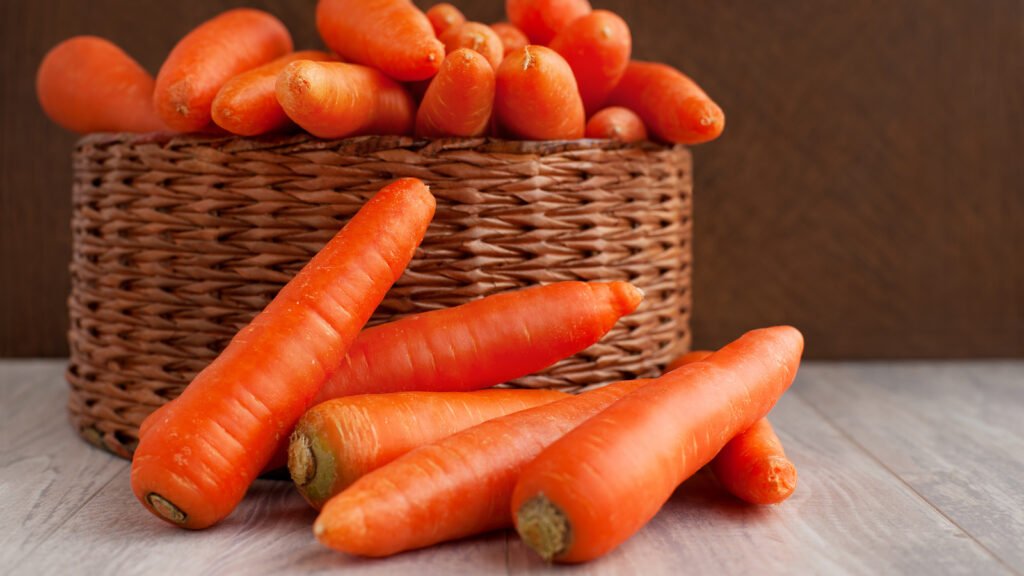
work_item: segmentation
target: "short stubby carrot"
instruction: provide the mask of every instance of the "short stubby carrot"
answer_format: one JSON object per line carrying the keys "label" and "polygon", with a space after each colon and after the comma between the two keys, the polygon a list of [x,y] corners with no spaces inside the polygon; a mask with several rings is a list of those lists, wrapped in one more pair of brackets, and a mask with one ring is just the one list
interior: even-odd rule
{"label": "short stubby carrot", "polygon": [[278,101],[290,119],[310,133],[321,138],[340,138],[354,135],[373,134],[411,134],[414,121],[415,105],[411,97],[404,87],[375,69],[360,65],[335,62],[315,62],[306,60],[289,63],[277,78],[276,93]]}
{"label": "short stubby carrot", "polygon": [[488,421],[412,451],[359,479],[346,490],[329,500],[314,523],[314,534],[321,543],[338,550],[358,555],[379,557],[509,526],[512,520],[509,506],[513,488],[520,470],[546,446],[630,392],[643,386],[647,381],[635,380],[615,384],[552,403]]}
{"label": "short stubby carrot", "polygon": [[37,96],[44,111],[50,119],[67,130],[81,134],[96,132],[146,132],[167,130],[153,107],[154,78],[119,47],[107,40],[93,36],[77,36],[60,43],[48,52],[40,65],[36,79]]}
{"label": "short stubby carrot", "polygon": [[178,42],[163,64],[157,76],[154,98],[157,113],[169,127],[184,132],[204,130],[211,122],[211,109],[213,100],[223,85],[237,75],[278,58],[292,51],[292,42],[289,32],[277,18],[260,10],[240,8],[227,11],[197,27]]}
{"label": "short stubby carrot", "polygon": [[520,475],[512,501],[517,530],[525,543],[549,561],[580,562],[596,558],[619,546],[653,517],[680,483],[709,462],[729,440],[765,416],[796,376],[804,341],[798,330],[784,326],[751,331],[709,357],[667,373],[610,406],[544,450]]}
{"label": "short stubby carrot", "polygon": [[588,115],[592,115],[603,106],[609,95],[621,79],[630,61],[632,41],[629,27],[621,17],[607,10],[596,10],[571,23],[552,40],[550,47],[564,57],[573,71]]}
{"label": "short stubby carrot", "polygon": [[546,45],[563,29],[575,20],[590,13],[592,9],[588,0],[506,0],[506,11],[509,21],[525,33],[533,44]]}
{"label": "short stubby carrot", "polygon": [[466,22],[460,25],[449,28],[440,38],[449,54],[461,48],[467,48],[483,55],[494,69],[498,68],[504,58],[504,46],[499,36],[490,26],[477,22]]}
{"label": "short stubby carrot", "polygon": [[648,139],[648,135],[642,119],[635,113],[628,109],[620,107],[610,107],[601,110],[591,117],[586,126],[585,134],[587,138],[606,139],[616,140],[629,143],[643,141]]}
{"label": "short stubby carrot", "polygon": [[292,125],[277,99],[275,89],[277,76],[291,62],[299,60],[324,61],[333,59],[330,55],[322,51],[309,50],[291,53],[266,64],[243,73],[229,80],[219,91],[212,104],[212,119],[217,125],[234,134],[245,136],[253,136],[277,131]]}
{"label": "short stubby carrot", "polygon": [[437,39],[430,21],[410,0],[319,0],[316,11],[316,26],[326,45],[345,60],[375,68],[396,80],[405,81],[425,80],[435,75],[445,56],[444,45]]}
{"label": "short stubby carrot", "polygon": [[721,135],[725,126],[725,117],[721,108],[691,79],[677,70],[667,65],[633,60],[628,66],[620,82],[608,97],[607,105],[627,107],[637,113],[655,136],[670,143],[695,144],[713,140]]}
{"label": "short stubby carrot", "polygon": [[390,462],[417,447],[434,442],[491,419],[567,398],[565,393],[549,390],[492,389],[473,392],[411,392],[358,395],[328,401],[314,406],[298,422],[290,440],[288,461],[290,474],[298,490],[314,508],[320,509],[326,501],[366,474]]}
{"label": "short stubby carrot", "polygon": [[525,34],[511,23],[505,22],[491,23],[491,27],[499,37],[502,43],[504,49],[503,54],[507,55],[530,44],[529,40]]}
{"label": "short stubby carrot", "polygon": [[451,4],[446,2],[442,2],[434,5],[430,8],[425,13],[433,28],[437,37],[440,38],[443,33],[450,28],[466,22],[466,17],[458,8]]}
{"label": "short stubby carrot", "polygon": [[495,113],[500,129],[513,137],[528,140],[582,139],[585,131],[585,115],[582,101],[571,69],[562,57],[552,50],[542,46],[528,46],[507,56],[498,69],[496,86]]}
{"label": "short stubby carrot", "polygon": [[340,366],[351,343],[411,259],[433,215],[436,202],[422,181],[404,178],[385,187],[371,199],[321,251],[278,293],[271,303],[234,337],[225,350],[190,383],[181,396],[157,412],[147,425],[132,461],[131,484],[135,495],[145,507],[160,518],[184,528],[201,529],[212,525],[229,515],[272,456],[280,440],[288,435],[328,378]]}
{"label": "short stubby carrot", "polygon": [[415,134],[426,137],[475,137],[483,135],[490,126],[495,94],[495,71],[483,55],[467,48],[460,48],[449,54],[427,89],[417,111]]}

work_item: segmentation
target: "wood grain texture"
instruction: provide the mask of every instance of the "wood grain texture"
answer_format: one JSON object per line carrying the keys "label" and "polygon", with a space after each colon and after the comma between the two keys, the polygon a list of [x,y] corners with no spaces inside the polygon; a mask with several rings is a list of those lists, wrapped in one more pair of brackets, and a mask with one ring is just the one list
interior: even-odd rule
{"label": "wood grain texture", "polygon": [[[696,149],[695,345],[717,347],[750,327],[781,322],[796,324],[807,334],[809,357],[919,357],[1024,356],[1024,180],[1024,25],[1024,0],[976,2],[838,0],[803,3],[594,0],[594,5],[619,11],[634,27],[636,57],[663,60],[693,74],[724,107],[730,119],[723,139]],[[244,5],[268,9],[290,25],[299,47],[319,46],[313,28],[313,0],[236,0],[160,2],[155,0],[11,0],[0,5],[3,78],[0,105],[0,356],[65,354],[71,136],[45,121],[31,90],[34,71],[46,49],[72,34],[93,33],[112,38],[153,71],[176,40],[196,23],[224,9]],[[502,17],[500,1],[465,0],[458,3],[470,17],[488,22]]]}

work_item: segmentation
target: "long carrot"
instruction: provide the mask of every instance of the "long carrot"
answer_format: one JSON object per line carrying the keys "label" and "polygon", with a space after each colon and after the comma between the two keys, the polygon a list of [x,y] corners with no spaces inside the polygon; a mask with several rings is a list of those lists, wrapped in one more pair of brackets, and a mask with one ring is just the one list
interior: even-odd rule
{"label": "long carrot", "polygon": [[528,36],[532,43],[546,45],[554,38],[556,34],[577,19],[590,13],[592,8],[588,0],[506,0],[506,12],[510,22],[516,26]]}
{"label": "long carrot", "polygon": [[154,81],[151,75],[119,47],[102,38],[91,36],[77,36],[60,43],[48,52],[40,65],[36,79],[36,92],[41,106],[50,119],[64,128],[77,133],[106,132],[145,132],[167,130],[153,108]]}
{"label": "long carrot", "polygon": [[173,129],[185,132],[202,130],[211,123],[211,105],[220,88],[228,81],[239,74],[269,62],[292,51],[292,42],[289,32],[277,18],[260,10],[240,8],[227,11],[195,28],[173,48],[157,75],[154,99],[156,110],[165,123]]}
{"label": "long carrot", "polygon": [[413,392],[359,395],[331,400],[315,406],[300,419],[290,439],[288,464],[291,476],[299,491],[314,508],[320,509],[327,500],[349,486],[360,477],[392,461],[413,449],[436,441],[491,419],[565,398],[565,393],[548,390],[525,390],[493,389],[474,392]]}
{"label": "long carrot", "polygon": [[460,48],[467,48],[477,52],[485,57],[493,69],[497,69],[504,57],[504,46],[500,37],[490,26],[477,22],[466,22],[460,25],[449,28],[440,38],[449,54]]}
{"label": "long carrot", "polygon": [[434,443],[423,446],[360,478],[347,489],[328,501],[314,524],[314,533],[320,542],[334,549],[365,556],[384,556],[511,525],[510,499],[519,471],[545,447],[576,426],[646,382],[635,379],[485,422]]}
{"label": "long carrot", "polygon": [[578,139],[583,137],[585,126],[584,107],[571,69],[562,57],[552,50],[541,46],[528,46],[507,56],[497,71],[495,114],[500,128],[513,137],[530,140]]}
{"label": "long carrot", "polygon": [[491,23],[491,27],[499,37],[502,43],[504,49],[502,54],[507,55],[530,44],[528,37],[519,29],[510,23],[506,22]]}
{"label": "long carrot", "polygon": [[416,124],[416,135],[428,137],[476,137],[484,134],[489,127],[493,108],[495,92],[495,73],[492,66],[483,55],[466,48],[461,48],[449,54],[438,73],[431,82],[417,111]]}
{"label": "long carrot", "polygon": [[277,99],[290,119],[312,134],[322,138],[337,138],[361,134],[407,134],[411,132],[414,120],[414,102],[404,87],[375,69],[359,65],[336,62],[295,61],[286,66],[278,77],[276,84]]}
{"label": "long carrot", "polygon": [[345,60],[373,67],[397,80],[406,81],[424,80],[433,76],[439,68],[445,55],[444,47],[437,39],[430,21],[410,0],[319,0],[316,11],[316,26],[325,43]]}
{"label": "long carrot", "polygon": [[803,346],[802,334],[788,326],[751,331],[706,359],[668,373],[626,397],[555,442],[522,471],[512,501],[517,530],[525,543],[549,561],[582,562],[601,556],[625,541],[655,515],[680,483],[710,461],[729,440],[765,416],[795,377]]}
{"label": "long carrot", "polygon": [[217,125],[232,133],[245,136],[251,136],[268,133],[285,128],[292,124],[277,100],[275,89],[276,80],[280,72],[291,62],[299,60],[321,61],[330,60],[331,56],[323,51],[310,50],[291,53],[266,64],[238,75],[227,82],[219,91],[212,104],[212,118]]}
{"label": "long carrot", "polygon": [[158,419],[149,424],[134,455],[130,480],[136,497],[156,516],[184,528],[201,529],[220,521],[232,511],[273,454],[281,438],[287,436],[331,373],[337,370],[361,328],[412,257],[434,213],[435,201],[421,181],[405,178],[383,188],[346,225],[276,296],[252,322],[238,333],[220,356],[199,374],[178,398],[157,413]]}
{"label": "long carrot", "polygon": [[630,61],[632,41],[629,27],[621,17],[607,10],[596,10],[567,25],[551,42],[550,47],[564,57],[573,70],[587,113],[593,114],[602,107],[608,96],[621,79]]}
{"label": "long carrot", "polygon": [[446,2],[435,4],[424,13],[430,22],[438,39],[448,29],[466,22],[466,17],[458,8]]}
{"label": "long carrot", "polygon": [[693,80],[670,66],[656,63],[632,61],[617,86],[608,97],[607,105],[627,107],[638,114],[652,133],[663,140],[674,143],[695,144],[713,140],[721,134],[725,126],[725,117],[722,111]]}
{"label": "long carrot", "polygon": [[608,139],[617,140],[625,142],[637,142],[649,139],[642,119],[635,113],[628,109],[620,107],[610,107],[601,110],[592,116],[586,126],[585,134],[587,138]]}

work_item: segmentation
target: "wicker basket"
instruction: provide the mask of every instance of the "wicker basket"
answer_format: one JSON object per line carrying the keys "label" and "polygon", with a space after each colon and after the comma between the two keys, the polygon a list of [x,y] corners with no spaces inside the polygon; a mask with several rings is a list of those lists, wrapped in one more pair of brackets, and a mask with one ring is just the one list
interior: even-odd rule
{"label": "wicker basket", "polygon": [[413,313],[457,305],[478,297],[540,283],[568,280],[629,280],[647,292],[644,304],[595,346],[540,373],[515,382],[516,386],[572,388],[654,374],[676,353],[689,347],[691,202],[690,155],[684,148],[591,141],[534,143],[475,140],[427,141],[401,137],[368,137],[328,142],[300,136],[253,140],[237,138],[95,135],[80,140],[74,155],[72,287],[70,298],[70,410],[72,421],[88,441],[128,457],[137,442],[137,426],[152,410],[175,396],[378,188],[395,177],[416,176],[429,184],[438,201],[437,215],[412,265],[374,316],[374,324]]}

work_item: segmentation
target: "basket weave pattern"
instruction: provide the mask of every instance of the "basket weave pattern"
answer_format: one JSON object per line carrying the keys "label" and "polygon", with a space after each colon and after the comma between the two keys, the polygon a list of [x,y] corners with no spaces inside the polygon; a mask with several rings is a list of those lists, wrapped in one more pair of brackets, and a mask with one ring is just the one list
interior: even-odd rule
{"label": "basket weave pattern", "polygon": [[173,397],[194,377],[376,190],[393,178],[411,176],[425,180],[438,200],[437,214],[414,261],[373,317],[375,324],[410,314],[453,306],[487,295],[537,284],[568,280],[629,280],[646,292],[645,302],[597,345],[538,374],[513,382],[519,386],[577,389],[589,385],[654,374],[676,353],[689,347],[691,202],[690,157],[686,149],[592,141],[533,143],[468,140],[427,141],[401,137],[367,137],[325,142],[302,136],[255,140],[229,138],[94,135],[80,141],[74,155],[72,288],[70,298],[70,412],[74,425],[91,442],[126,457],[135,447],[138,425],[150,412]]}

